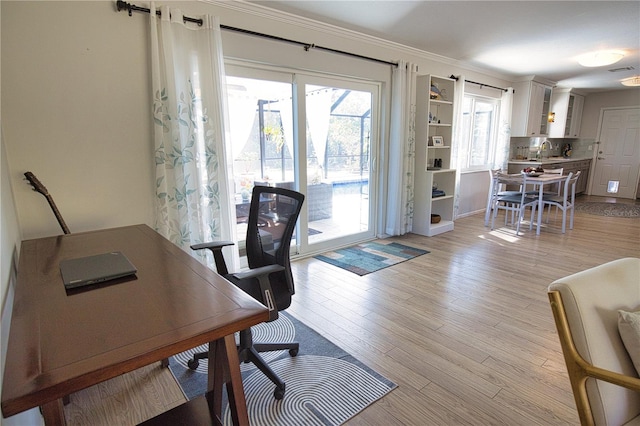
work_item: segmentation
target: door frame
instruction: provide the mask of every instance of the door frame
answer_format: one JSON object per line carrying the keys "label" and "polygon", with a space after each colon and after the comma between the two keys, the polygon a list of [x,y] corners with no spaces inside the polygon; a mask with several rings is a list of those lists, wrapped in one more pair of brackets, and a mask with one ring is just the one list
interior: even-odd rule
{"label": "door frame", "polygon": [[[370,92],[372,97],[370,151],[369,202],[369,230],[310,244],[307,237],[308,226],[308,211],[305,203],[301,211],[297,231],[297,238],[291,252],[292,256],[308,256],[328,250],[368,240],[374,239],[377,234],[379,225],[378,220],[379,211],[377,201],[380,193],[379,166],[378,161],[382,147],[382,106],[383,82],[369,80],[351,77],[271,65],[247,62],[235,59],[225,60],[225,65],[231,69],[241,69],[242,77],[257,79],[270,78],[276,81],[292,83],[293,109],[293,130],[299,140],[306,140],[305,105],[297,105],[300,93],[304,93],[304,84],[319,84],[336,85],[336,87],[359,87]],[[306,194],[306,145],[294,144],[293,160],[296,185],[296,190]],[[290,75],[293,79],[281,78]],[[237,75],[233,71],[228,75]]]}
{"label": "door frame", "polygon": [[[294,86],[298,94],[297,99],[304,99],[305,85],[321,85],[359,90],[370,92],[372,97],[370,151],[369,182],[369,225],[368,230],[342,236],[309,244],[308,237],[308,210],[303,206],[300,224],[300,242],[299,253],[304,256],[309,255],[368,240],[374,239],[377,231],[377,217],[378,213],[377,204],[378,188],[377,161],[381,143],[380,133],[381,129],[380,119],[381,115],[381,97],[382,83],[374,82],[345,77],[305,72],[296,72],[294,76]],[[302,192],[306,192],[307,183],[306,162],[306,150],[303,155],[296,156],[300,162],[295,172],[302,175],[296,177]],[[297,110],[302,113],[297,116],[298,141],[306,137],[306,105],[298,105]],[[307,146],[300,146],[302,150]]]}

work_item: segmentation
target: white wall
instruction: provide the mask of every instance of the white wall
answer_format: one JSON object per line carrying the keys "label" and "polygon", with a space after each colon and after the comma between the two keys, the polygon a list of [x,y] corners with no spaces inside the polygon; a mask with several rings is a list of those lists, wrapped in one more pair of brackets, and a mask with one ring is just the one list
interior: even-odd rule
{"label": "white wall", "polygon": [[629,89],[605,92],[593,93],[587,95],[585,99],[581,124],[580,137],[585,138],[594,139],[598,137],[597,133],[600,117],[601,109],[607,107],[617,107],[640,106],[640,88],[635,89]]}
{"label": "white wall", "polygon": [[2,105],[5,142],[9,159],[9,172],[13,183],[18,213],[25,239],[58,234],[62,232],[44,198],[33,192],[23,179],[24,171],[32,171],[49,190],[72,232],[137,223],[151,223],[152,192],[150,128],[147,41],[146,27],[131,24],[124,13],[114,13],[114,2],[10,2],[2,1]]}
{"label": "white wall", "polygon": [[[7,343],[9,334],[18,258],[20,247],[21,238],[12,189],[11,189],[7,163],[8,163],[2,132],[0,127],[0,261],[0,299],[1,303],[0,318],[0,383],[4,373]],[[0,424],[7,426],[15,425],[20,426],[35,426],[43,424],[42,418],[37,408],[5,419],[0,418]]]}
{"label": "white wall", "polygon": [[[59,234],[60,229],[44,198],[32,192],[23,181],[23,171],[33,171],[52,194],[72,232],[138,223],[153,223],[153,168],[151,134],[147,14],[135,13],[129,18],[125,12],[116,13],[113,1],[33,2],[2,1],[2,101],[6,147],[10,158],[9,169],[24,238]],[[420,73],[441,75],[464,74],[466,78],[501,87],[512,85],[502,77],[462,68],[456,61],[338,28],[306,20],[297,20],[285,14],[269,14],[258,6],[226,2],[217,3],[178,2],[183,11],[195,15],[206,12],[219,16],[223,24],[340,49],[386,60],[404,59],[419,64]],[[312,49],[308,52],[299,46],[223,31],[225,57],[302,70],[312,70],[344,75],[355,75],[383,83],[383,138],[388,127],[388,93],[391,67]],[[586,98],[581,132],[585,138],[594,138],[601,106],[640,105],[640,90],[590,94]],[[463,175],[460,215],[476,210],[485,196],[471,188]]]}
{"label": "white wall", "polygon": [[459,203],[457,218],[462,217],[485,210],[486,207],[490,181],[488,170],[478,171],[461,173],[460,178]]}
{"label": "white wall", "polygon": [[[2,1],[2,105],[6,147],[10,158],[9,169],[24,239],[59,234],[60,229],[44,198],[33,192],[23,181],[23,171],[33,171],[51,193],[72,232],[138,223],[153,224],[153,165],[151,133],[148,51],[148,14],[134,13],[131,18],[124,12],[116,13],[113,1],[32,2],[24,1]],[[388,60],[404,59],[419,64],[420,73],[441,75],[464,74],[467,78],[503,87],[509,84],[504,79],[461,68],[455,61],[337,28],[308,21],[301,22],[283,14],[266,14],[259,6],[225,2],[218,3],[179,2],[180,8],[188,14],[206,12],[219,16],[222,24],[266,33]],[[392,67],[312,49],[308,52],[299,46],[223,31],[224,56],[304,70],[317,70],[345,75],[358,75],[371,80],[383,82],[383,95],[387,94]],[[383,133],[388,127],[388,95],[383,100]]]}

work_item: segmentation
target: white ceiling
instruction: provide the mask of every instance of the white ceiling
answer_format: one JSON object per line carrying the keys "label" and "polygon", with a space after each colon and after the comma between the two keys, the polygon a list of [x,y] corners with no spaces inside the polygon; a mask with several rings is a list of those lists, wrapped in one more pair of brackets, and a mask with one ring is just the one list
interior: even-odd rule
{"label": "white ceiling", "polygon": [[[619,89],[626,88],[618,82],[624,78],[640,74],[640,1],[391,1],[387,0],[333,1],[300,0],[294,1],[266,0],[253,0],[257,4],[374,36],[457,60],[475,67],[491,70],[514,77],[514,81],[523,76],[538,75],[558,83],[558,86],[580,89],[585,92]],[[577,63],[577,56],[593,50],[618,49],[626,52],[625,57],[617,64],[596,68],[584,68]],[[629,66],[636,69],[614,72],[608,70]]]}

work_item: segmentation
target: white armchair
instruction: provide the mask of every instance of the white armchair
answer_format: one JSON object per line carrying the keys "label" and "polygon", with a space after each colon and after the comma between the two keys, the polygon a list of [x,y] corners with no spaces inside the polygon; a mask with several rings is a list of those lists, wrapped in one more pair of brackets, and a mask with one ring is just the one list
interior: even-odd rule
{"label": "white armchair", "polygon": [[629,353],[620,336],[618,326],[618,311],[640,311],[640,259],[626,258],[613,261],[560,279],[550,284],[548,293],[581,423],[585,425],[640,425],[640,380]]}

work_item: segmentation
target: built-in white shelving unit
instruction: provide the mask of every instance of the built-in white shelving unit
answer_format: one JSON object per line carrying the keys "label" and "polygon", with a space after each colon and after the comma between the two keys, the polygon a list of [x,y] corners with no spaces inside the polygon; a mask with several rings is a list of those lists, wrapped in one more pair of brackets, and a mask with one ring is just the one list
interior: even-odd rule
{"label": "built-in white shelving unit", "polygon": [[[456,179],[456,170],[452,168],[451,159],[454,112],[455,81],[450,78],[426,75],[417,78],[416,139],[415,179],[413,233],[430,236],[453,230],[455,224],[453,219]],[[432,215],[440,216],[440,223],[432,223]],[[436,192],[443,191],[444,195]]]}

